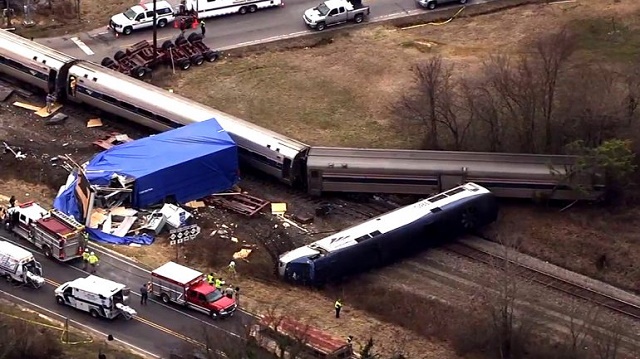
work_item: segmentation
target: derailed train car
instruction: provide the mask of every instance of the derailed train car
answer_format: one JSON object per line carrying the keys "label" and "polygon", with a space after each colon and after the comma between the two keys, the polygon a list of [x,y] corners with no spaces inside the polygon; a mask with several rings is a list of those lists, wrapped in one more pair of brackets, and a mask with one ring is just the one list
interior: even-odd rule
{"label": "derailed train car", "polygon": [[331,281],[388,264],[421,250],[453,239],[463,234],[471,232],[497,220],[498,210],[496,198],[489,190],[473,183],[468,183],[411,205],[395,210],[305,246],[296,249],[279,256],[278,273],[283,280],[306,285],[322,285]]}

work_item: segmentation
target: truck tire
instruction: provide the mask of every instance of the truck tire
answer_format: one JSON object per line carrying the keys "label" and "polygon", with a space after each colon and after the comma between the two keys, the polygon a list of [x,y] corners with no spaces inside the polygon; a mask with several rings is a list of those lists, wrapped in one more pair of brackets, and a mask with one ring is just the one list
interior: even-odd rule
{"label": "truck tire", "polygon": [[238,12],[240,13],[238,14],[245,15],[248,11],[247,7],[244,6],[240,8]]}
{"label": "truck tire", "polygon": [[97,310],[95,309],[91,309],[89,313],[93,318],[99,318],[100,315],[99,314]]}
{"label": "truck tire", "polygon": [[191,68],[191,62],[187,59],[183,59],[178,62],[178,66],[179,66],[181,70],[186,71]]}
{"label": "truck tire", "polygon": [[124,58],[126,57],[126,53],[124,51],[118,50],[114,55],[114,59],[119,62],[120,61]]}
{"label": "truck tire", "polygon": [[160,28],[164,28],[167,24],[167,20],[165,19],[160,19],[157,24],[158,27]]}
{"label": "truck tire", "polygon": [[176,46],[174,44],[171,40],[167,40],[165,41],[164,41],[161,47],[162,49],[167,50]]}
{"label": "truck tire", "polygon": [[218,53],[214,51],[209,51],[204,54],[205,59],[209,62],[215,62],[218,58]]}
{"label": "truck tire", "polygon": [[111,65],[114,61],[109,57],[102,58],[101,65],[107,67]]}
{"label": "truck tire", "polygon": [[258,9],[256,5],[251,5],[250,7],[249,5],[248,11],[251,13],[255,13],[257,10]]}
{"label": "truck tire", "polygon": [[202,36],[199,34],[194,32],[190,34],[187,39],[189,42],[193,42],[197,41],[202,40]]}
{"label": "truck tire", "polygon": [[12,283],[13,281],[13,279],[11,275],[7,273],[5,276],[5,278],[8,283]]}
{"label": "truck tire", "polygon": [[133,30],[132,27],[128,26],[123,29],[123,34],[125,35],[129,35],[131,34]]}
{"label": "truck tire", "polygon": [[140,66],[133,69],[132,72],[133,77],[139,78],[143,78],[145,76],[146,72],[145,68],[141,66]]}
{"label": "truck tire", "polygon": [[42,247],[43,255],[44,253],[45,257],[50,258],[53,256],[52,253],[51,248],[48,246],[46,245]]}
{"label": "truck tire", "polygon": [[216,311],[212,310],[211,310],[209,314],[209,315],[213,320],[217,320],[219,317],[218,313]]}
{"label": "truck tire", "polygon": [[435,9],[437,5],[436,2],[432,2],[427,5],[427,9],[432,10],[434,10]]}
{"label": "truck tire", "polygon": [[179,36],[175,41],[176,46],[186,45],[188,43],[187,38],[186,40],[184,36]]}
{"label": "truck tire", "polygon": [[164,304],[168,304],[170,303],[170,299],[168,295],[165,293],[164,292],[161,296],[161,299]]}
{"label": "truck tire", "polygon": [[62,305],[66,304],[65,303],[65,301],[63,297],[57,296],[56,299],[57,304]]}
{"label": "truck tire", "polygon": [[354,18],[354,22],[357,23],[362,23],[364,19],[364,15],[362,14],[357,14]]}
{"label": "truck tire", "polygon": [[323,22],[321,22],[316,25],[316,30],[318,31],[322,31],[326,28],[326,24]]}
{"label": "truck tire", "polygon": [[203,56],[199,54],[195,55],[193,55],[190,59],[191,63],[195,65],[195,66],[199,66],[203,64],[205,60]]}

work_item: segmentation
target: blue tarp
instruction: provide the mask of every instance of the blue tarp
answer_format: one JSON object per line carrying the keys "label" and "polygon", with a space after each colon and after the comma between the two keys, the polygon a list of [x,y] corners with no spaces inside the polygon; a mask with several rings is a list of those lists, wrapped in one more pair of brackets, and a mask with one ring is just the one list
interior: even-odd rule
{"label": "blue tarp", "polygon": [[[75,191],[78,179],[76,174],[74,179],[69,186],[62,191],[59,196],[54,199],[54,208],[74,217],[77,220],[82,223],[85,221],[81,214],[80,205],[76,196],[76,191]],[[103,232],[98,229],[92,229],[88,228],[86,229],[90,239],[96,241],[109,244],[120,244],[127,245],[133,243],[144,245],[148,245],[153,243],[154,237],[146,234],[131,236],[119,237]]]}
{"label": "blue tarp", "polygon": [[108,185],[114,174],[124,175],[135,179],[132,197],[132,206],[138,208],[143,208],[162,202],[167,198],[173,197],[178,203],[184,203],[232,188],[238,181],[238,164],[237,147],[226,131],[213,119],[192,124],[153,136],[115,146],[95,156],[89,163],[86,169],[86,176],[92,185]]}

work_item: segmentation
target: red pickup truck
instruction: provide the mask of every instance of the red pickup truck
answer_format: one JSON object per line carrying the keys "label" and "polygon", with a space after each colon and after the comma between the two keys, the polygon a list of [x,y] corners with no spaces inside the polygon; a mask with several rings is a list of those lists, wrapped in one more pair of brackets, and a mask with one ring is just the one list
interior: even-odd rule
{"label": "red pickup truck", "polygon": [[168,262],[151,272],[151,292],[166,304],[173,302],[202,312],[214,319],[221,318],[226,318],[232,316],[237,308],[235,300],[226,296],[218,289],[208,283],[204,274],[200,272],[173,262]]}

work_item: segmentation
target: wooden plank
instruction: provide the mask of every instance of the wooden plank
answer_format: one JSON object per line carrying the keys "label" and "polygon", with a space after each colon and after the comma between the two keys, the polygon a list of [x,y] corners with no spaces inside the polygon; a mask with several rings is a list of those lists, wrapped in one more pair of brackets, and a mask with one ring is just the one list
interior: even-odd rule
{"label": "wooden plank", "polygon": [[41,109],[41,107],[32,105],[30,104],[19,102],[14,102],[13,105],[18,107],[33,111],[37,111]]}
{"label": "wooden plank", "polygon": [[53,114],[58,110],[62,108],[64,106],[61,104],[56,103],[52,105],[51,112],[47,112],[47,110],[46,106],[39,109],[35,112],[35,114],[43,118],[48,117]]}

